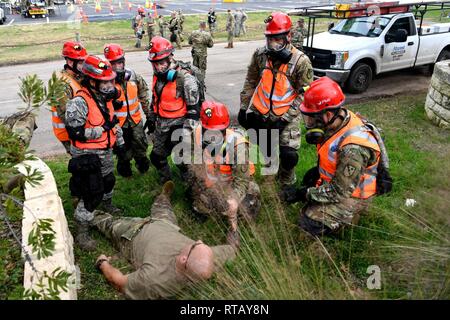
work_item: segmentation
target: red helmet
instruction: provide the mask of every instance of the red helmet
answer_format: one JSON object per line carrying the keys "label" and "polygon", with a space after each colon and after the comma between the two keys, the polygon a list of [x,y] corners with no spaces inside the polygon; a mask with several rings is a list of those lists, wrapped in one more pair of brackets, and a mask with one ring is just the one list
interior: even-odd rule
{"label": "red helmet", "polygon": [[153,37],[150,43],[150,47],[148,61],[153,62],[161,60],[171,55],[175,50],[170,41],[160,36],[157,36]]}
{"label": "red helmet", "polygon": [[290,17],[286,14],[281,12],[273,12],[269,17],[265,19],[266,26],[265,35],[276,35],[286,33],[290,31],[292,26],[292,22]]}
{"label": "red helmet", "polygon": [[143,7],[139,7],[137,11],[139,14],[145,13],[145,9]]}
{"label": "red helmet", "polygon": [[106,44],[104,47],[104,54],[105,58],[111,62],[124,58],[125,54],[125,53],[121,46],[117,44]]}
{"label": "red helmet", "polygon": [[307,89],[304,95],[304,100],[300,107],[300,112],[307,114],[321,113],[325,110],[334,109],[341,107],[344,103],[345,97],[340,86],[336,82],[331,79],[327,77],[323,77],[319,79],[314,81],[310,85],[309,89]]}
{"label": "red helmet", "polygon": [[204,101],[201,108],[200,115],[201,121],[203,128],[210,130],[223,130],[229,127],[230,123],[230,118],[229,113],[227,108],[224,104],[212,101]]}
{"label": "red helmet", "polygon": [[112,69],[112,67],[109,61],[100,58],[96,56],[90,55],[85,60],[82,66],[82,73],[87,76],[95,80],[108,81],[113,79],[116,77],[116,73]]}
{"label": "red helmet", "polygon": [[88,55],[86,50],[80,43],[72,41],[68,41],[64,43],[62,51],[62,57],[67,58],[75,60],[81,60],[81,61],[86,59]]}

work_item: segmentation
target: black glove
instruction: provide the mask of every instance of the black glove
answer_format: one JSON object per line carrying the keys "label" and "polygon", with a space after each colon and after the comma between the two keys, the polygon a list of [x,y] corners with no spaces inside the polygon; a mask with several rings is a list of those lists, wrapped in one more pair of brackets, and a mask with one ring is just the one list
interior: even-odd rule
{"label": "black glove", "polygon": [[308,188],[306,187],[302,187],[298,189],[294,186],[287,186],[282,189],[281,192],[280,196],[281,200],[289,204],[295,203],[298,202],[307,202],[307,192]]}
{"label": "black glove", "polygon": [[119,124],[119,122],[118,118],[114,115],[112,120],[105,120],[105,122],[102,126],[105,131],[109,131],[113,129],[118,122]]}
{"label": "black glove", "polygon": [[147,130],[147,134],[151,134],[155,131],[156,127],[156,119],[155,121],[154,117],[148,117],[144,125],[144,131]]}
{"label": "black glove", "polygon": [[249,127],[249,123],[248,125],[246,110],[240,109],[239,113],[238,114],[238,121],[240,125],[246,129],[250,128]]}
{"label": "black glove", "polygon": [[308,170],[305,174],[302,181],[301,185],[307,187],[315,187],[318,180],[320,179],[319,169],[317,166]]}
{"label": "black glove", "polygon": [[123,106],[123,105],[122,101],[117,100],[113,100],[113,102],[112,102],[114,110],[116,110],[116,111],[121,109]]}
{"label": "black glove", "polygon": [[116,145],[113,149],[113,151],[117,156],[117,157],[122,159],[125,158],[126,154],[126,148],[125,144],[123,144],[119,146]]}

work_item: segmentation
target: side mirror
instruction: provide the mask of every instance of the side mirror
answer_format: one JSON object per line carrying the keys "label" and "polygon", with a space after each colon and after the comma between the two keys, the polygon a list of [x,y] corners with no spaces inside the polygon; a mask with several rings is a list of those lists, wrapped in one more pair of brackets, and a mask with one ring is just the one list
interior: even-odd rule
{"label": "side mirror", "polygon": [[329,23],[328,26],[328,31],[332,29],[332,27],[333,29],[335,25],[333,21],[332,23]]}

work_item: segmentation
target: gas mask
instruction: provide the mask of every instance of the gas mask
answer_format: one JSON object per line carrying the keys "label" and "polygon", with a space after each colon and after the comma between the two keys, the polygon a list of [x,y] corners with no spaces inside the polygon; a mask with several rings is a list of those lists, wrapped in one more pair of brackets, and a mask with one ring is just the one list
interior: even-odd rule
{"label": "gas mask", "polygon": [[118,98],[119,94],[118,90],[115,86],[113,81],[101,81],[96,83],[96,90],[101,94],[106,101],[109,101]]}
{"label": "gas mask", "polygon": [[[339,117],[343,119],[343,117],[339,115],[340,108],[334,110],[329,109],[322,113],[308,114],[302,114],[305,124],[306,129],[306,133],[305,138],[307,143],[315,145],[323,143],[325,138],[325,131],[330,124],[331,124]],[[334,112],[333,116],[326,124],[323,118],[325,114],[330,111]]]}
{"label": "gas mask", "polygon": [[79,60],[70,60],[73,62],[73,66],[71,67],[67,62],[64,67],[66,69],[68,69],[75,73],[75,74],[82,75],[81,69],[82,67],[83,62]]}
{"label": "gas mask", "polygon": [[154,68],[154,72],[158,79],[171,82],[175,80],[177,76],[177,71],[173,69],[171,69],[171,59],[167,58],[157,62],[152,62],[153,68]]}
{"label": "gas mask", "polygon": [[288,43],[287,34],[281,34],[283,35],[267,36],[266,39],[266,53],[271,59],[280,61],[283,63],[287,63],[290,59],[292,55],[291,51],[287,47]]}

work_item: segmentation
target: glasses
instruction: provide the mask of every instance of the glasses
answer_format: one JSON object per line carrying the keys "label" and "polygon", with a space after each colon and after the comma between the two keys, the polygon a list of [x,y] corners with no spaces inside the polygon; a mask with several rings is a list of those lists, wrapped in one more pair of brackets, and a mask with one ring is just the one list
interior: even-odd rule
{"label": "glasses", "polygon": [[195,247],[201,244],[203,244],[202,242],[198,241],[194,243],[191,247],[188,253],[185,264],[185,269],[187,269],[187,263],[190,256],[192,252]]}

